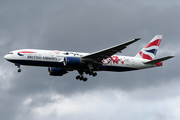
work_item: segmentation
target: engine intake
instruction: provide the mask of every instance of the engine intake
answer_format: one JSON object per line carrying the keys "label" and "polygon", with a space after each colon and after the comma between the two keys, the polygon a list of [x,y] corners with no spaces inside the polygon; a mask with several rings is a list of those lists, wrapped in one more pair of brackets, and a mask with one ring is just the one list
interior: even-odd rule
{"label": "engine intake", "polygon": [[64,66],[77,66],[81,64],[81,59],[78,57],[65,57],[64,60],[63,64],[64,62]]}
{"label": "engine intake", "polygon": [[67,73],[69,73],[67,71],[56,67],[49,67],[48,70],[49,75],[56,76],[62,76]]}

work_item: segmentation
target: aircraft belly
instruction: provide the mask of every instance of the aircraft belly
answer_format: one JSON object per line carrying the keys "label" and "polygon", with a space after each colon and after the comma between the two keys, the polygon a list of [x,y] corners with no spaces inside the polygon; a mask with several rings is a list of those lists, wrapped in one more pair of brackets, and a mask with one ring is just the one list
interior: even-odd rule
{"label": "aircraft belly", "polygon": [[114,66],[104,65],[100,67],[100,70],[104,71],[108,71],[121,72],[125,71],[138,70],[137,68],[126,67],[120,66]]}
{"label": "aircraft belly", "polygon": [[63,66],[63,62],[57,62],[49,61],[45,61],[31,60],[9,60],[9,61],[14,63],[18,63],[22,65],[26,65],[37,66],[52,67],[58,67]]}

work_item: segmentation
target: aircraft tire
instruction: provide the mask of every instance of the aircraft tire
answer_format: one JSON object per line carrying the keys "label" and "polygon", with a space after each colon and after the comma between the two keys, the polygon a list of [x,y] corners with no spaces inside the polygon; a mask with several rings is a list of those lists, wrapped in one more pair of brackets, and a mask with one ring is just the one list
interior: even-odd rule
{"label": "aircraft tire", "polygon": [[18,69],[19,74],[22,70],[20,69]]}
{"label": "aircraft tire", "polygon": [[84,78],[83,81],[86,82],[87,80],[87,78]]}
{"label": "aircraft tire", "polygon": [[93,73],[93,77],[97,76],[97,73]]}
{"label": "aircraft tire", "polygon": [[83,77],[80,77],[81,82],[83,79]]}
{"label": "aircraft tire", "polygon": [[80,77],[79,75],[77,76],[76,77],[77,80],[81,78]]}

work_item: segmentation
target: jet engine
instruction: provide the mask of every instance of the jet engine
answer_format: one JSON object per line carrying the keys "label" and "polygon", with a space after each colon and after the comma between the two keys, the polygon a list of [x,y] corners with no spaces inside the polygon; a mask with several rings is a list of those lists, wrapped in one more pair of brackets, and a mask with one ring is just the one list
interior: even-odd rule
{"label": "jet engine", "polygon": [[49,75],[56,76],[62,76],[67,73],[69,73],[67,71],[56,67],[49,67],[48,70]]}
{"label": "jet engine", "polygon": [[78,57],[65,57],[63,62],[64,64],[64,66],[77,66],[81,64],[81,59]]}

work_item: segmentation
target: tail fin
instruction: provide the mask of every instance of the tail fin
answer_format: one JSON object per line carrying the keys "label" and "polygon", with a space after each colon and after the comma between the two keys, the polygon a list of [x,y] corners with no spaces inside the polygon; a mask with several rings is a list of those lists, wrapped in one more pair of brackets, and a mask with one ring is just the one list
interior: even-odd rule
{"label": "tail fin", "polygon": [[150,60],[154,60],[155,57],[161,41],[162,37],[162,35],[157,35],[142,49],[135,57],[146,59]]}

